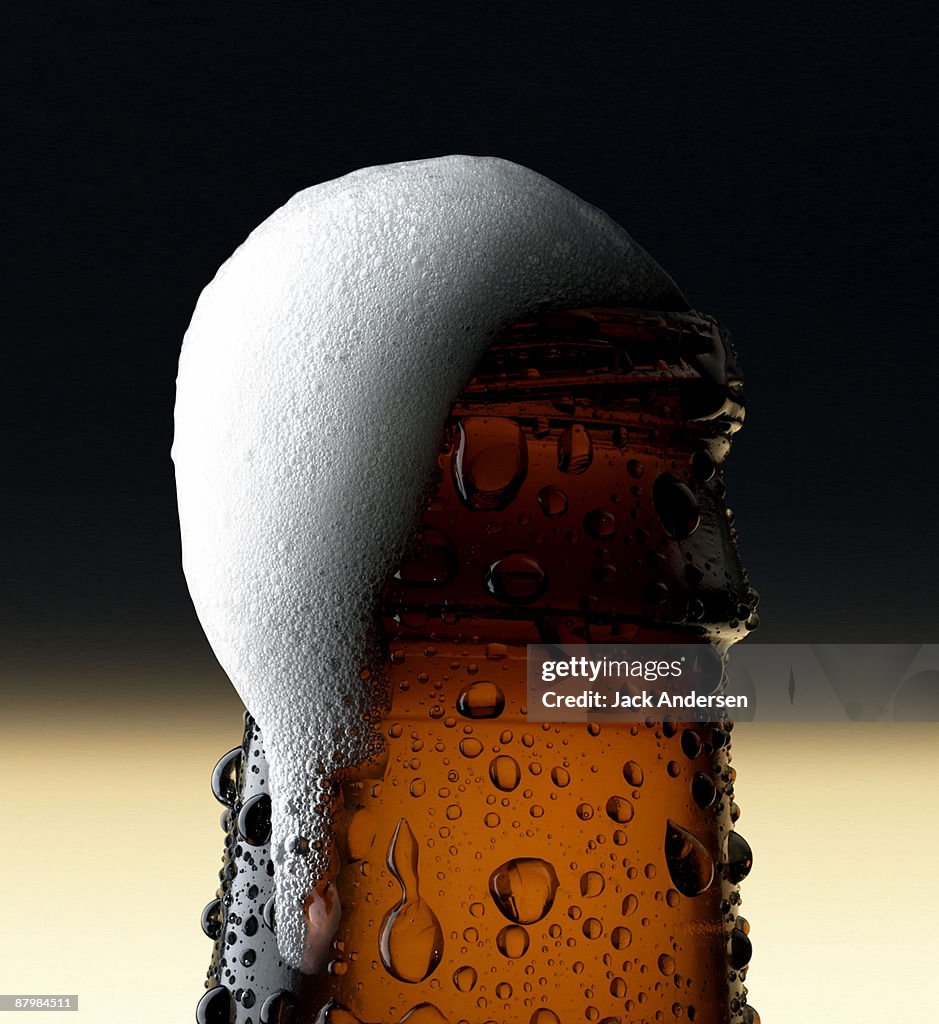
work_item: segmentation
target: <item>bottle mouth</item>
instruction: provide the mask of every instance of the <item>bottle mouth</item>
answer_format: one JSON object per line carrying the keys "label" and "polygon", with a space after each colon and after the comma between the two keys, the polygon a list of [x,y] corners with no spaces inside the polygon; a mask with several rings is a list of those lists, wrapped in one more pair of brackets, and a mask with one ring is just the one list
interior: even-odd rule
{"label": "bottle mouth", "polygon": [[728,439],[741,427],[746,412],[743,385],[730,335],[713,317],[694,311],[681,313],[607,307],[578,309],[542,314],[517,322],[499,334],[487,350],[453,411],[457,414],[470,412],[478,403],[526,402],[526,412],[536,418],[572,412],[576,400],[579,417],[599,421],[640,419],[653,431],[657,423],[680,421],[701,436]]}

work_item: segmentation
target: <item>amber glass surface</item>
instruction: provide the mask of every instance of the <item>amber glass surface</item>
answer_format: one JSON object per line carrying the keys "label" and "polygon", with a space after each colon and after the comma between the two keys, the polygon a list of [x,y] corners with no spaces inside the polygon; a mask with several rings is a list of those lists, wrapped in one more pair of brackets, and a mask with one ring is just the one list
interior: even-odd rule
{"label": "amber glass surface", "polygon": [[[517,324],[494,344],[448,420],[433,488],[411,551],[382,596],[389,706],[380,723],[384,756],[335,780],[333,870],[311,902],[311,965],[299,1001],[302,1020],[474,1024],[564,1024],[690,1020],[703,1024],[756,1020],[742,987],[750,948],[735,886],[749,867],[749,851],[735,833],[729,723],[531,723],[526,711],[526,643],[711,642],[720,650],[756,626],[756,597],[738,560],[732,518],[725,505],[722,463],[744,412],[730,341],[709,317],[583,309]],[[325,948],[324,919],[339,927]]]}

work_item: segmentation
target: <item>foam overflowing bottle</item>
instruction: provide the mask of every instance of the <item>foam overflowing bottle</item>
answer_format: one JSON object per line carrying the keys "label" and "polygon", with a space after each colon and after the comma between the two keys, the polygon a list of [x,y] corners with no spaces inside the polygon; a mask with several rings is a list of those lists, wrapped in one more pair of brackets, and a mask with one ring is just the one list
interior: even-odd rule
{"label": "foam overflowing bottle", "polygon": [[505,161],[456,157],[363,171],[301,194],[251,236],[201,298],[181,359],[175,447],[187,578],[208,637],[248,708],[243,744],[221,759],[212,780],[227,833],[219,893],[202,917],[216,948],[197,1018],[207,1022],[354,1024],[603,1024],[681,1020],[707,1024],[758,1022],[743,987],[751,945],[736,888],[751,866],[750,848],[737,832],[729,722],[531,722],[527,711],[527,644],[702,643],[721,653],[757,625],[756,598],[737,555],[721,466],[744,415],[741,385],[728,335],[713,319],[690,310],[671,281],[614,222],[545,178]]}

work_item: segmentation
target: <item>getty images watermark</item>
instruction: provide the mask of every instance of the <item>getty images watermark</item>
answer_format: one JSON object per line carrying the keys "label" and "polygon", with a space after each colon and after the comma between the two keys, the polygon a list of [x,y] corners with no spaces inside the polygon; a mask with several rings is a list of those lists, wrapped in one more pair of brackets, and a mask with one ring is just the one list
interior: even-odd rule
{"label": "getty images watermark", "polygon": [[674,721],[708,721],[729,716],[738,721],[939,721],[939,645],[866,644],[838,645],[750,644],[735,645],[725,659],[709,644],[530,645],[528,649],[528,715],[531,721],[639,721],[668,718]]}

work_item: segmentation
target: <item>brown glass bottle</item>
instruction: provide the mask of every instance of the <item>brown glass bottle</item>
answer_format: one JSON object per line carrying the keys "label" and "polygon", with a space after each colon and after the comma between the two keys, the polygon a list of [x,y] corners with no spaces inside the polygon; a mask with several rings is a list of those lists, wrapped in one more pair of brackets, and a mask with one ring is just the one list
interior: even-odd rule
{"label": "brown glass bottle", "polygon": [[736,886],[749,869],[750,849],[736,833],[728,723],[530,723],[526,711],[526,644],[534,643],[702,642],[723,650],[757,625],[756,598],[738,558],[720,467],[743,417],[741,386],[728,336],[708,316],[593,308],[553,314],[515,325],[494,343],[449,417],[435,482],[413,548],[383,592],[388,708],[380,723],[383,756],[334,780],[332,870],[311,897],[307,974],[281,982],[293,990],[267,1017],[304,1022],[386,1024],[568,1024],[688,1020],[703,1024],[758,1021],[742,987],[750,949]]}

